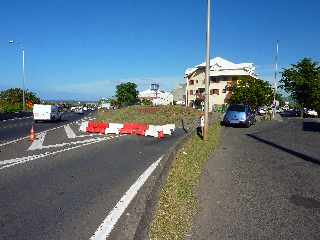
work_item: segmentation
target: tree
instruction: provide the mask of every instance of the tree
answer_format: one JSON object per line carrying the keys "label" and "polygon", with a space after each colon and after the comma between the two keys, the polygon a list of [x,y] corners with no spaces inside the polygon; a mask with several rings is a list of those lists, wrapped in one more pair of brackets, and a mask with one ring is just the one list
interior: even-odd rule
{"label": "tree", "polygon": [[142,104],[140,105],[150,106],[154,105],[153,104],[151,100],[149,99],[142,99],[140,103]]}
{"label": "tree", "polygon": [[229,100],[229,103],[239,103],[248,104],[251,108],[256,109],[261,106],[268,105],[272,104],[273,96],[273,91],[269,83],[266,81],[247,76],[243,76],[245,77],[241,77],[239,81],[233,86],[233,93]]}
{"label": "tree", "polygon": [[[21,111],[23,107],[23,90],[19,88],[11,88],[0,92],[0,108],[5,112],[12,112]],[[33,104],[40,103],[40,98],[34,93],[27,90],[25,92],[26,106],[27,108],[31,108]]]}
{"label": "tree", "polygon": [[[293,64],[282,72],[282,79],[280,80],[281,86],[286,92],[290,94],[293,99],[299,104],[302,109],[305,107],[314,109],[320,112],[320,65],[308,58],[301,59],[297,64]],[[300,112],[303,114],[303,111]]]}
{"label": "tree", "polygon": [[117,102],[119,106],[126,106],[133,105],[139,102],[138,95],[137,85],[134,83],[129,82],[125,83],[122,83],[116,86],[116,94]]}

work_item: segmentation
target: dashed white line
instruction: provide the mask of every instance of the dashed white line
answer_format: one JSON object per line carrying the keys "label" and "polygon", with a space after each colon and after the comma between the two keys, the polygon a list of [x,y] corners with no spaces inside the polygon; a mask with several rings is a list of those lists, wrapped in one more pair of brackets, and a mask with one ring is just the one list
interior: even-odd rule
{"label": "dashed white line", "polygon": [[162,160],[163,156],[162,155],[159,159],[150,166],[149,167],[136,181],[128,190],[124,195],[119,201],[113,209],[104,220],[90,239],[91,240],[104,240],[108,238],[111,232],[121,216],[134,198],[140,189]]}
{"label": "dashed white line", "polygon": [[0,165],[5,165],[1,167],[0,166],[0,170],[1,170],[12,167],[16,165],[21,164],[27,162],[45,157],[68,151],[75,149],[92,144],[97,143],[111,139],[122,136],[123,135],[119,135],[117,136],[111,136],[103,138],[98,138],[94,141],[89,142],[79,145],[68,148],[63,149],[52,152],[47,152],[36,155],[34,155],[18,158],[0,161]]}
{"label": "dashed white line", "polygon": [[[25,139],[29,137],[30,136],[27,136],[23,137],[16,139],[0,144],[0,147],[14,143],[18,142]],[[39,134],[43,133],[44,132],[48,132],[61,128],[65,126],[65,124],[57,127],[56,127],[46,130],[43,131],[38,133]],[[75,120],[74,122],[69,123],[67,124],[72,124],[76,122]]]}
{"label": "dashed white line", "polygon": [[28,117],[16,118],[3,120],[1,121],[0,122],[4,122],[17,120],[28,119],[33,117],[31,116]]}

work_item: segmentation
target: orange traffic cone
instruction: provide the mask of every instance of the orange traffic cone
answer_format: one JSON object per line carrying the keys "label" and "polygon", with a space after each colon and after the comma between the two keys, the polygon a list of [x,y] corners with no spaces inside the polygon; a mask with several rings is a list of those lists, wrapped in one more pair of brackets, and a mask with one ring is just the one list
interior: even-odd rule
{"label": "orange traffic cone", "polygon": [[163,139],[164,138],[164,134],[163,131],[159,131],[158,133],[158,137],[159,139]]}
{"label": "orange traffic cone", "polygon": [[30,141],[34,141],[36,137],[35,136],[34,127],[32,124],[32,127],[30,131],[29,141],[30,139]]}

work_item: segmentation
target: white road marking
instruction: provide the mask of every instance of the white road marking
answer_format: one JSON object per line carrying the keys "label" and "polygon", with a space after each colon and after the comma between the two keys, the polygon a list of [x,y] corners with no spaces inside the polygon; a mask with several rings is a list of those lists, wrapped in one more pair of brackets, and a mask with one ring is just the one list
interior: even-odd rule
{"label": "white road marking", "polygon": [[98,138],[94,141],[88,142],[84,144],[79,145],[68,148],[67,148],[52,152],[47,152],[35,155],[28,156],[24,157],[0,161],[0,166],[3,165],[6,165],[1,167],[0,167],[0,171],[1,170],[12,167],[16,165],[20,164],[34,160],[36,160],[44,157],[53,155],[64,152],[79,148],[85,146],[92,144],[97,143],[111,139],[122,136],[124,135],[119,135],[117,136],[113,136],[102,138]]}
{"label": "white road marking", "polygon": [[[62,147],[70,145],[74,145],[86,143],[91,142],[98,141],[96,140],[100,138],[90,138],[92,139],[88,139],[80,141],[70,142],[62,143],[51,145],[42,146],[41,150],[42,149],[44,149],[55,148]],[[110,139],[110,137],[105,137],[108,139]]]}
{"label": "white road marking", "polygon": [[1,121],[0,122],[4,122],[8,121],[19,120],[31,118],[33,117],[31,116],[28,117],[16,118],[3,120]]}
{"label": "white road marking", "polygon": [[76,138],[76,134],[74,132],[71,128],[69,124],[65,125],[64,124],[64,128],[68,138],[70,139],[71,138]]}
{"label": "white road marking", "polygon": [[43,143],[45,139],[45,137],[47,132],[43,132],[39,134],[38,135],[37,139],[34,140],[31,145],[28,149],[28,151],[31,151],[41,149],[43,148]]}
{"label": "white road marking", "polygon": [[[29,137],[30,136],[27,136],[23,137],[16,139],[0,144],[0,147],[14,143],[18,142],[25,139]],[[56,127],[40,132],[39,133],[39,134],[44,132],[48,132],[64,127],[65,124],[57,127]],[[69,123],[67,124],[72,124],[76,122],[74,121],[74,122]]]}
{"label": "white road marking", "polygon": [[134,198],[139,190],[144,184],[149,177],[153,172],[161,161],[163,157],[162,155],[158,160],[151,165],[136,181],[129,189],[120,200],[113,209],[104,220],[90,239],[91,240],[104,240],[108,238],[111,232],[121,216]]}

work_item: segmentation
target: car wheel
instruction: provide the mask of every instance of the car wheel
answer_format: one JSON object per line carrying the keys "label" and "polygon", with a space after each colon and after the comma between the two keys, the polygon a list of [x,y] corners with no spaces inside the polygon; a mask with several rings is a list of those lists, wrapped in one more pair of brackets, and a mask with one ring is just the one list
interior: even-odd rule
{"label": "car wheel", "polygon": [[245,124],[245,127],[248,128],[251,126],[251,123],[249,119]]}

